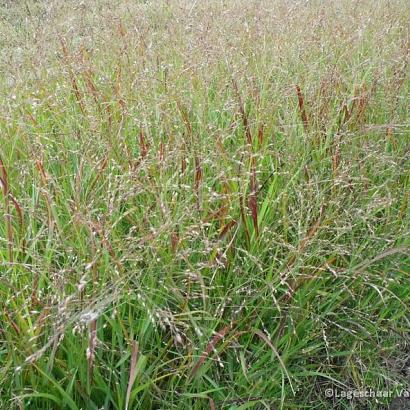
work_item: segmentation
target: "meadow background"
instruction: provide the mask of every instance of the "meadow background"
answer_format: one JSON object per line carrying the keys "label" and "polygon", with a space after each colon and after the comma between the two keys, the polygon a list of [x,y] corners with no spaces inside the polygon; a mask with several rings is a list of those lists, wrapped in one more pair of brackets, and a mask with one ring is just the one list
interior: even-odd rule
{"label": "meadow background", "polygon": [[[9,409],[367,409],[385,408],[402,389],[410,388],[409,312],[410,282],[410,140],[409,107],[410,9],[408,0],[290,1],[279,0],[37,1],[1,1],[0,12],[0,409]],[[390,398],[326,398],[325,389],[384,389],[393,392]]]}

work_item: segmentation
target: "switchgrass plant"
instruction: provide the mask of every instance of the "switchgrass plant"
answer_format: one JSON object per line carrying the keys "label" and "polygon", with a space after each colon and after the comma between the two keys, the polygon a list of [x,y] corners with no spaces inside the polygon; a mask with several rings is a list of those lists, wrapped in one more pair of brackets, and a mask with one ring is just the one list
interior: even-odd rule
{"label": "switchgrass plant", "polygon": [[[1,3],[0,181],[1,185],[0,260],[0,408],[8,409],[332,409],[380,409],[409,387],[410,161],[409,94],[409,8],[406,0],[273,1],[217,0],[204,1],[33,1]],[[359,397],[342,393],[354,390],[384,392],[380,397]]]}

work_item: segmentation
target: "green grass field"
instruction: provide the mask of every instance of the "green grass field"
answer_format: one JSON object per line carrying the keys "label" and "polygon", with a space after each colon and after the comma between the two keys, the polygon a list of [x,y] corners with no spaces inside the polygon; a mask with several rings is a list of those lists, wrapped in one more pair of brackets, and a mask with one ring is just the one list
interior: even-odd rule
{"label": "green grass field", "polygon": [[[207,0],[108,1],[21,0],[0,2],[0,408],[24,410],[79,409],[387,409],[394,398],[410,390],[410,10],[408,0]],[[345,397],[354,392],[385,392],[378,397]]]}

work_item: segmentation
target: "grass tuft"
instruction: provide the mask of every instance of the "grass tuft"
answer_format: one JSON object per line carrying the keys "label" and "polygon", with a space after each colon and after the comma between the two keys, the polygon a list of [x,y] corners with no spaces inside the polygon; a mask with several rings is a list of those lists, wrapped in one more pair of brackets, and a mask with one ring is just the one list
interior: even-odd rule
{"label": "grass tuft", "polygon": [[284,409],[378,409],[402,402],[410,388],[409,315],[410,236],[409,9],[405,0],[257,0],[60,1],[1,2],[0,8],[0,409]]}

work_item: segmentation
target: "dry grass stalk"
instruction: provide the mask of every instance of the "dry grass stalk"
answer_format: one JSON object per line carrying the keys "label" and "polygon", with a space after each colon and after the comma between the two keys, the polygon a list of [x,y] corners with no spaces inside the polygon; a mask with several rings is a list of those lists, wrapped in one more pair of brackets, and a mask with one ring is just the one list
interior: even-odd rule
{"label": "dry grass stalk", "polygon": [[129,377],[127,391],[126,397],[125,408],[127,410],[129,404],[132,388],[134,384],[136,377],[136,368],[138,356],[138,350],[139,352],[138,344],[136,341],[132,341],[131,355],[131,359]]}
{"label": "dry grass stalk", "polygon": [[10,201],[10,191],[7,172],[4,163],[0,157],[0,182],[3,194],[5,209],[4,216],[6,227],[8,245],[8,251],[9,261],[13,262],[14,258],[13,251],[13,242],[14,244],[13,232],[11,216]]}
{"label": "dry grass stalk", "polygon": [[192,369],[190,376],[191,380],[194,377],[201,367],[205,362],[211,352],[215,350],[215,347],[218,343],[221,340],[225,337],[232,328],[232,324],[229,324],[224,327],[214,335],[210,341],[207,345],[204,351],[193,368]]}
{"label": "dry grass stalk", "polygon": [[306,111],[305,104],[305,100],[299,85],[295,85],[298,101],[298,105],[300,113],[304,128],[305,132],[309,131],[308,130],[309,123],[308,118]]}

